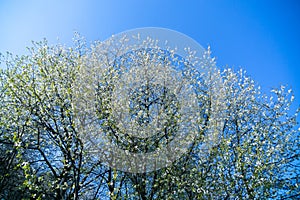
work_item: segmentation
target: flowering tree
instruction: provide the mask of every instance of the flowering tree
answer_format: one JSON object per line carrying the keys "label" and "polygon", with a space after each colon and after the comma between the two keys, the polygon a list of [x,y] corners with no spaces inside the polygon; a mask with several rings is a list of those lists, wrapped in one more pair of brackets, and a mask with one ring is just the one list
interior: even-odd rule
{"label": "flowering tree", "polygon": [[134,49],[128,49],[126,38],[118,38],[117,42],[108,41],[95,43],[91,48],[86,47],[83,39],[77,38],[75,48],[67,48],[59,45],[49,46],[46,41],[34,44],[27,56],[11,58],[2,58],[8,67],[1,71],[0,100],[0,141],[1,145],[0,170],[0,197],[4,199],[38,198],[43,199],[235,199],[296,198],[300,196],[299,141],[296,118],[289,109],[293,99],[292,91],[283,87],[273,90],[273,95],[269,96],[260,93],[260,88],[241,70],[237,72],[230,69],[218,70],[208,48],[200,59],[188,48],[184,57],[177,54],[176,49],[168,48],[164,49],[158,48],[155,40],[141,40]]}

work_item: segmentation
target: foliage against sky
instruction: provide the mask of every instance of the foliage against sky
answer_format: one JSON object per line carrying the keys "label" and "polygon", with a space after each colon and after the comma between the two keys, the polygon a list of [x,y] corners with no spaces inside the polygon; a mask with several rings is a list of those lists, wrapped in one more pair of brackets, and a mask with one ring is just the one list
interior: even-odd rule
{"label": "foliage against sky", "polygon": [[0,1],[0,52],[9,51],[16,54],[22,54],[26,51],[25,47],[31,45],[31,40],[40,41],[45,37],[52,43],[56,43],[57,38],[64,44],[71,45],[71,39],[75,30],[86,36],[88,42],[96,40],[104,40],[114,34],[130,29],[141,27],[162,27],[172,29],[183,33],[193,38],[203,46],[211,46],[218,61],[219,68],[227,65],[236,69],[242,67],[260,84],[265,92],[282,84],[286,84],[292,87],[295,93],[295,101],[300,105],[300,84],[299,80],[300,70],[299,64],[300,50],[300,28],[299,24],[300,6],[299,1],[295,0],[282,1],[278,0],[249,1],[223,0],[202,1],[194,0],[188,2],[168,0],[162,1],[158,0],[148,1],[131,0],[127,1],[117,0],[108,1],[82,0],[70,1],[48,0],[44,1],[34,0],[24,1],[13,0],[11,1]]}
{"label": "foliage against sky", "polygon": [[[118,55],[117,49],[108,53],[97,51],[97,47],[101,49],[105,43],[97,42],[94,49],[85,48],[83,39],[78,39],[74,48],[66,48],[60,45],[49,46],[46,41],[34,43],[29,56],[3,59],[9,68],[1,72],[1,99],[0,122],[1,127],[0,138],[2,155],[0,164],[1,175],[0,184],[2,197],[6,199],[32,198],[49,199],[202,199],[234,199],[295,198],[300,195],[299,186],[299,134],[296,128],[296,114],[291,115],[289,109],[294,97],[291,90],[283,86],[272,91],[273,95],[267,96],[261,93],[260,87],[241,70],[237,71],[230,69],[212,71],[222,79],[222,87],[218,94],[224,98],[222,110],[216,110],[213,104],[215,96],[211,91],[214,82],[201,81],[201,74],[195,73],[190,78],[195,91],[200,116],[195,123],[199,128],[184,154],[169,166],[141,173],[133,173],[129,170],[120,170],[112,165],[106,165],[100,157],[108,150],[92,152],[90,148],[90,142],[85,139],[90,130],[84,132],[76,125],[80,119],[94,122],[94,118],[80,114],[76,108],[77,103],[76,94],[82,92],[75,87],[83,69],[92,70],[90,63],[102,64],[102,58]],[[164,109],[158,116],[165,116],[162,121],[167,120],[162,129],[158,125],[158,143],[148,139],[141,142],[119,130],[118,118],[111,119],[114,110],[112,97],[120,72],[118,62],[108,62],[102,73],[89,75],[97,77],[91,86],[96,97],[93,106],[98,120],[98,126],[102,131],[98,134],[106,134],[113,143],[132,153],[150,151],[158,149],[172,140],[172,135],[178,136],[176,125],[182,118],[181,113],[176,117],[176,112]],[[137,94],[133,93],[134,100],[145,99],[151,90],[157,95],[166,90],[147,83]],[[146,116],[149,109],[142,108],[138,111],[141,115],[135,115],[135,109],[143,106],[143,101],[137,101],[132,110],[134,120],[138,116],[137,127],[148,124]],[[164,103],[155,102],[163,107],[167,107],[177,102],[168,92],[158,98]],[[211,132],[211,127],[216,126],[213,112],[224,112],[222,127]],[[216,131],[218,141],[212,145],[209,151],[205,151],[206,140]],[[214,59],[209,57],[210,49],[205,52],[205,61],[199,66],[211,67],[215,66]],[[138,63],[146,63],[149,58],[146,51],[142,50]],[[169,66],[163,61],[177,58],[158,53],[163,62],[163,70]],[[158,65],[152,69],[161,70]],[[83,98],[82,101],[91,102]],[[109,161],[115,157],[108,157]],[[141,65],[142,69],[148,66]]]}

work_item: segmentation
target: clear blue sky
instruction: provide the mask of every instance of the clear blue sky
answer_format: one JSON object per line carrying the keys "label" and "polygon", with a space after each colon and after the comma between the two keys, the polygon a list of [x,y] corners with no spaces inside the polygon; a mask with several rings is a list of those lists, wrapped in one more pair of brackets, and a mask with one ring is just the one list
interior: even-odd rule
{"label": "clear blue sky", "polygon": [[217,60],[218,66],[228,65],[237,69],[241,67],[247,70],[248,74],[260,84],[264,90],[284,84],[291,86],[296,95],[296,103],[300,105],[300,1],[295,0],[267,1],[252,0],[234,1],[196,0],[192,1],[160,0],[107,0],[91,1],[87,0],[77,1],[54,0],[50,1],[34,0],[21,1],[9,0],[0,0],[0,52],[10,51],[15,54],[21,54],[25,52],[25,47],[30,45],[31,40],[38,41],[45,37],[53,44],[58,37],[61,43],[67,44],[71,43],[74,31],[78,31],[89,41],[106,39],[111,35],[130,29],[151,26],[168,28],[179,31],[193,38],[206,48],[209,44]]}

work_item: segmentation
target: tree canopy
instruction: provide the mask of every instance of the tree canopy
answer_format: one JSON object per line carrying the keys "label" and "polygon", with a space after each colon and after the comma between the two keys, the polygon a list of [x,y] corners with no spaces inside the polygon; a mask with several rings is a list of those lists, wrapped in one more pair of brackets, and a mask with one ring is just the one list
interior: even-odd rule
{"label": "tree canopy", "polygon": [[[203,55],[201,66],[211,69],[209,76],[194,68],[195,64],[192,59],[179,57],[174,50],[161,51],[153,46],[119,54],[116,47],[111,51],[109,43],[96,42],[89,48],[82,38],[76,38],[72,47],[67,47],[60,45],[49,45],[47,41],[34,42],[27,55],[20,56],[2,55],[1,61],[7,66],[0,73],[0,199],[191,199],[291,199],[300,197],[300,145],[297,118],[298,111],[289,110],[294,99],[292,90],[283,86],[273,90],[271,95],[262,94],[258,85],[242,70],[235,71],[230,68],[219,70],[208,48]],[[140,165],[134,165],[133,159],[121,157],[123,163],[111,164],[113,158],[117,157],[118,153],[109,151],[113,144],[133,155],[140,153],[152,153],[169,144],[171,152],[164,154],[164,160],[173,162],[159,162],[161,166],[149,166],[153,160],[148,160],[144,171],[133,171]],[[182,141],[185,146],[183,155],[176,152],[172,145]],[[171,84],[180,79],[182,86],[179,93],[177,85]],[[133,164],[132,170],[127,166],[123,169],[118,166],[126,163]],[[141,134],[143,130],[146,137],[138,137],[135,133]],[[184,137],[192,132],[194,137]],[[107,141],[98,135],[104,134]],[[193,58],[193,51],[188,54]],[[125,72],[131,75],[123,76]],[[121,44],[127,41],[122,39]]]}

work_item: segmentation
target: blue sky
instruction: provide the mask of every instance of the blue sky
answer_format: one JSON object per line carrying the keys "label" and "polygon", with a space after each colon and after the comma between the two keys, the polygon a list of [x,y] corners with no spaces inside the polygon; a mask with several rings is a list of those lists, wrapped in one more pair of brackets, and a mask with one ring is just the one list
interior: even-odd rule
{"label": "blue sky", "polygon": [[58,38],[64,44],[71,44],[74,31],[80,32],[88,41],[103,40],[114,34],[130,29],[149,26],[169,28],[183,33],[191,37],[205,47],[210,45],[219,67],[227,65],[236,69],[244,68],[252,78],[258,82],[265,91],[283,84],[289,85],[294,91],[296,104],[300,105],[300,1],[294,0],[279,1],[275,0],[271,1],[246,0],[240,1],[193,0],[189,1],[163,0],[112,0],[88,1],[90,0],[74,1],[53,0],[46,1],[30,0],[24,1],[6,0],[0,0],[0,52],[10,51],[15,54],[24,54],[26,46],[30,46],[32,40],[39,41],[45,37],[52,43],[56,43]]}

